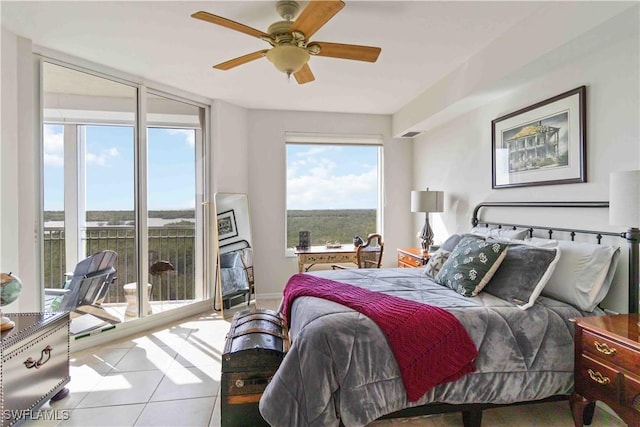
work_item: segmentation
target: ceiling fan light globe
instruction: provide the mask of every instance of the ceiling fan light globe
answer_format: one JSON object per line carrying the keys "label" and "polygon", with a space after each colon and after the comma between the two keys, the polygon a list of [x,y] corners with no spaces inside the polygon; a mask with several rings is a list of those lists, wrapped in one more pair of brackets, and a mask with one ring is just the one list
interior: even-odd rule
{"label": "ceiling fan light globe", "polygon": [[310,56],[308,52],[304,49],[299,47],[287,45],[277,46],[269,50],[266,54],[267,59],[274,64],[277,69],[282,72],[289,75],[298,71],[306,64]]}

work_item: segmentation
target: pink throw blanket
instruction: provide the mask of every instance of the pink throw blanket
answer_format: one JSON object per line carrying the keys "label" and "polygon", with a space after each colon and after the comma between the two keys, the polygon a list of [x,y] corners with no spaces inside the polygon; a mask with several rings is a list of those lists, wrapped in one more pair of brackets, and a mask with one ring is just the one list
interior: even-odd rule
{"label": "pink throw blanket", "polygon": [[475,371],[474,361],[478,354],[475,345],[462,325],[453,315],[444,309],[369,290],[348,284],[306,274],[296,274],[289,279],[284,291],[283,312],[290,323],[290,312],[293,300],[300,296],[311,296],[326,299],[349,307],[365,315],[377,324],[387,337],[392,351],[398,364],[409,401],[416,401],[430,389],[439,384],[456,380],[468,373]]}

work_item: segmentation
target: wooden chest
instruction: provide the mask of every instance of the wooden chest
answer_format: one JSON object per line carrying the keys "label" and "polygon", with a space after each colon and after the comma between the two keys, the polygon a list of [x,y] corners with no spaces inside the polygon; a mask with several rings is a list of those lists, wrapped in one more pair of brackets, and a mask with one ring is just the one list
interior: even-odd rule
{"label": "wooden chest", "polygon": [[70,381],[69,370],[69,312],[63,313],[26,313],[4,314],[15,322],[15,328],[0,333],[0,426],[5,427],[11,426],[22,419],[45,419],[53,421],[62,421],[69,418],[69,410],[50,410],[38,413],[39,408],[50,399],[57,400],[66,396],[69,390],[64,386]]}
{"label": "wooden chest", "polygon": [[259,413],[258,405],[264,389],[277,370],[289,347],[288,331],[283,318],[275,311],[263,309],[252,309],[239,312],[234,315],[226,340],[222,362],[221,397],[221,427],[268,426]]}

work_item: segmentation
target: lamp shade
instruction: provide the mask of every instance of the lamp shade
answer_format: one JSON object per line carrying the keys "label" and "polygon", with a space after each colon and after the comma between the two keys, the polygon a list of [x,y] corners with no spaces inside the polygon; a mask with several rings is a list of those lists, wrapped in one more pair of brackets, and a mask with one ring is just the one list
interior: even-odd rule
{"label": "lamp shade", "polygon": [[444,192],[440,191],[431,191],[428,190],[424,191],[411,191],[411,212],[424,212],[428,213],[433,212],[444,212]]}
{"label": "lamp shade", "polygon": [[609,221],[611,225],[617,225],[629,227],[640,227],[640,170],[616,172],[610,174],[610,182]]}

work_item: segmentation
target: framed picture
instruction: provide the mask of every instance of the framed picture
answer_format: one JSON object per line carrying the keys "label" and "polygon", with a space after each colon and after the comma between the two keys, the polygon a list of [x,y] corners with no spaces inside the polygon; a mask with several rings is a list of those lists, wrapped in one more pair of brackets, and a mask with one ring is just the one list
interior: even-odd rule
{"label": "framed picture", "polygon": [[497,189],[504,188],[586,182],[586,87],[583,86],[498,118],[492,121],[492,188]]}
{"label": "framed picture", "polygon": [[238,236],[238,233],[234,209],[217,214],[218,237],[220,241],[222,240]]}

